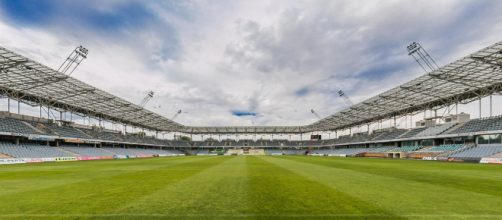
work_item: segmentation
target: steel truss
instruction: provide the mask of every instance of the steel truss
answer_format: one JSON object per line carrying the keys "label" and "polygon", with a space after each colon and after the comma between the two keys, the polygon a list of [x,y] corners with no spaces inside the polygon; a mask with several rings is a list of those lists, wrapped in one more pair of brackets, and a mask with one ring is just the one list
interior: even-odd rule
{"label": "steel truss", "polygon": [[311,124],[302,126],[244,126],[210,127],[184,126],[171,120],[118,97],[68,76],[0,46],[0,95],[35,106],[40,105],[57,111],[74,113],[160,132],[178,132],[192,134],[272,134],[280,133],[287,134],[297,134],[321,131],[336,131],[364,125],[391,118],[414,114],[427,110],[434,110],[447,107],[453,104],[467,103],[502,91],[502,42],[499,42],[415,79],[345,109]]}

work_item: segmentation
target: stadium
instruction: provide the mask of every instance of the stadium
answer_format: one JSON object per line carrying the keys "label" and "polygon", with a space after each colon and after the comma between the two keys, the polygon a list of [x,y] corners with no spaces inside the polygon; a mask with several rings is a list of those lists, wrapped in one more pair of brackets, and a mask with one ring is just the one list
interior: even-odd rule
{"label": "stadium", "polygon": [[[308,119],[297,122],[287,117],[288,125],[259,122],[262,113],[254,109],[247,111],[231,110],[235,122],[225,125],[225,120],[205,112],[196,119],[187,110],[191,99],[172,116],[151,102],[160,102],[156,89],[141,91],[141,102],[132,91],[133,83],[121,85],[127,89],[118,96],[111,87],[118,78],[98,82],[80,78],[88,62],[105,51],[97,47],[73,46],[69,56],[60,60],[68,52],[42,45],[30,51],[20,44],[31,41],[6,34],[0,40],[0,219],[284,219],[502,219],[502,117],[498,103],[502,90],[502,43],[496,33],[491,44],[479,44],[471,39],[471,47],[460,48],[447,65],[441,65],[417,40],[404,45],[398,59],[406,60],[415,67],[396,67],[408,80],[387,81],[392,85],[382,85],[373,91],[354,85],[362,94],[355,99],[338,85],[328,83],[337,109],[322,117],[314,107],[306,106]],[[24,3],[2,3],[0,33],[15,32],[5,24],[18,18],[9,15],[9,9],[21,13],[28,1]],[[189,120],[204,120],[213,117],[224,125],[192,125]],[[295,93],[299,98],[314,90],[309,87]],[[199,103],[192,111],[212,107]],[[48,57],[54,57],[63,64],[55,66]],[[218,100],[222,97],[209,96],[208,100]],[[135,62],[118,59],[120,63]],[[140,80],[137,84],[149,84]],[[97,70],[104,66],[94,65]],[[364,61],[348,60],[353,63]]]}

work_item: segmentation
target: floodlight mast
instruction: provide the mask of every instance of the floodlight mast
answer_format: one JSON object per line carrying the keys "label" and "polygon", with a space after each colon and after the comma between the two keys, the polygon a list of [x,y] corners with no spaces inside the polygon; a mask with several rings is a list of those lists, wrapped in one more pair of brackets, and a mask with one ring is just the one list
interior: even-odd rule
{"label": "floodlight mast", "polygon": [[413,57],[415,60],[426,73],[439,69],[438,65],[435,61],[423,47],[417,42],[414,42],[407,46],[408,55]]}
{"label": "floodlight mast", "polygon": [[342,98],[343,98],[344,101],[346,105],[350,107],[351,106],[354,104],[350,99],[345,93],[343,90],[339,90],[338,93],[338,95]]}
{"label": "floodlight mast", "polygon": [[59,67],[58,71],[69,76],[71,76],[71,75],[83,60],[86,59],[89,51],[85,48],[82,46],[78,46],[67,58],[63,64]]}
{"label": "floodlight mast", "polygon": [[180,110],[179,109],[171,119],[172,120],[176,119],[179,115],[183,113],[181,109]]}
{"label": "floodlight mast", "polygon": [[322,119],[318,113],[313,109],[311,109],[311,113],[315,115],[319,120]]}
{"label": "floodlight mast", "polygon": [[153,99],[154,93],[153,91],[149,91],[145,97],[144,98],[139,105],[141,108],[145,108],[144,107],[151,99],[152,97]]}

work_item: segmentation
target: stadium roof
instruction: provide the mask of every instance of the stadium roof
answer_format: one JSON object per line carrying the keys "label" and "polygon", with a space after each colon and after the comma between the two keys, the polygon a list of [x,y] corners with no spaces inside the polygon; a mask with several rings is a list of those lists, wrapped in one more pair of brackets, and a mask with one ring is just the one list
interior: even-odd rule
{"label": "stadium roof", "polygon": [[498,92],[502,90],[502,42],[499,42],[438,69],[364,101],[316,122],[308,126],[312,130],[334,130],[347,128],[360,125],[379,120],[439,107],[445,107],[452,104],[466,102]]}
{"label": "stadium roof", "polygon": [[88,115],[104,119],[160,131],[173,131],[180,130],[183,126],[162,116],[101,90],[55,70],[2,47],[0,47],[0,93],[8,96],[14,99],[21,100],[29,104],[48,106],[52,108]]}
{"label": "stadium roof", "polygon": [[398,116],[414,113],[420,111],[448,106],[452,104],[466,102],[498,92],[502,90],[502,42],[499,42],[411,81],[334,114],[309,125],[301,126],[249,126],[217,127],[196,127],[182,125],[130,102],[110,94],[4,48],[0,46],[0,94],[35,105],[49,106],[59,110],[70,111],[117,122],[145,128],[157,131],[173,131],[197,134],[236,133],[301,133],[315,131],[344,129]]}

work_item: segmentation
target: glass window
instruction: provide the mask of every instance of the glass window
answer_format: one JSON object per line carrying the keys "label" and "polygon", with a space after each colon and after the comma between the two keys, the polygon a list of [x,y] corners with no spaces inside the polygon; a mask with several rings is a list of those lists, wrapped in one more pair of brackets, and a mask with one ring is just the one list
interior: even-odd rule
{"label": "glass window", "polygon": [[501,142],[501,137],[502,135],[500,134],[496,134],[494,135],[490,135],[490,144],[500,144]]}
{"label": "glass window", "polygon": [[490,138],[489,135],[482,135],[478,136],[478,144],[487,144],[491,143],[489,141]]}
{"label": "glass window", "polygon": [[422,140],[421,143],[422,146],[433,146],[434,144],[432,139],[428,139],[430,140]]}

